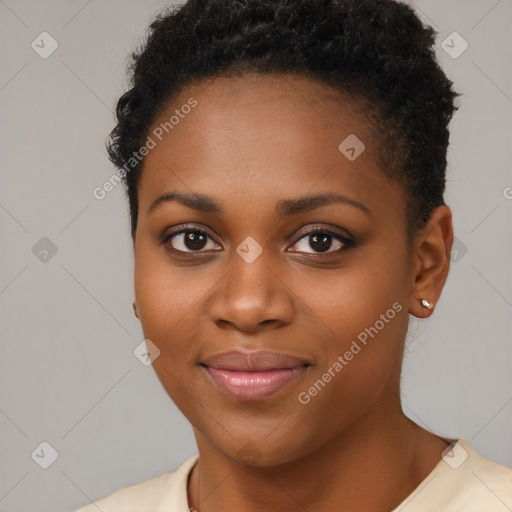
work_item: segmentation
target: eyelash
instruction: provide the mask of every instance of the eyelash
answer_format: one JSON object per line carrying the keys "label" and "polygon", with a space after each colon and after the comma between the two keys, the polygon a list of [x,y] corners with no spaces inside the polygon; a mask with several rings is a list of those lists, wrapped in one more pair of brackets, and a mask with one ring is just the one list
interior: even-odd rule
{"label": "eyelash", "polygon": [[[327,257],[335,254],[338,255],[347,250],[355,247],[355,242],[351,239],[327,227],[317,227],[305,229],[299,231],[298,237],[292,245],[292,247],[305,237],[317,234],[326,234],[343,244],[342,247],[336,250],[329,250],[324,253],[320,252],[304,253],[297,251],[302,254],[310,254],[308,255]],[[180,229],[165,236],[161,243],[165,245],[175,236],[184,233],[198,233],[207,237],[217,243],[205,230],[192,226],[185,226]],[[181,251],[172,247],[166,249],[174,254],[185,255],[202,254],[206,251]]]}

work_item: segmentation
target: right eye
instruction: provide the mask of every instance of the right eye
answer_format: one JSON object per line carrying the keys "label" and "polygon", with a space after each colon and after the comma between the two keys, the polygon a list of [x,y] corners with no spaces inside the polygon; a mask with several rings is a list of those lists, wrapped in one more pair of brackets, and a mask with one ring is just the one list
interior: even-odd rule
{"label": "right eye", "polygon": [[[195,253],[200,252],[203,250],[217,250],[217,248],[221,246],[211,238],[206,231],[195,228],[187,228],[170,234],[161,242],[171,246],[171,250],[184,253]],[[211,247],[206,247],[211,240]]]}

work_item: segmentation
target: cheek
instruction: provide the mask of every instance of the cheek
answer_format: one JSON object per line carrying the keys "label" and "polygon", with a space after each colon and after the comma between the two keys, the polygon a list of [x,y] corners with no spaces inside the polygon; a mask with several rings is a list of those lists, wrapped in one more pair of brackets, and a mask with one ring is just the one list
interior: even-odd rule
{"label": "cheek", "polygon": [[[316,367],[299,391],[301,395],[296,397],[301,404],[304,421],[294,428],[312,429],[319,439],[331,436],[341,429],[347,427],[375,403],[387,388],[394,388],[394,380],[400,371],[403,340],[407,330],[407,310],[394,274],[385,279],[379,270],[368,269],[364,272],[348,272],[343,278],[319,283],[317,287],[309,286],[310,299],[308,311],[313,310],[323,334],[315,338]],[[329,423],[323,420],[328,413]]]}
{"label": "cheek", "polygon": [[[308,315],[310,325],[317,324],[319,329],[326,335],[326,340],[350,340],[377,322],[380,329],[384,320],[386,328],[380,330],[389,332],[397,328],[391,325],[399,323],[404,320],[395,321],[399,309],[404,309],[408,291],[406,261],[403,253],[397,251],[393,254],[384,255],[373,251],[355,253],[345,267],[327,271],[323,270],[315,273],[302,271],[300,278],[289,273],[285,279],[294,293],[306,307],[301,308],[302,314]],[[331,341],[327,345],[332,345]]]}
{"label": "cheek", "polygon": [[197,315],[201,297],[209,287],[200,279],[191,279],[184,269],[172,268],[158,252],[142,245],[136,250],[134,282],[138,313],[145,338],[150,340],[160,349],[160,354],[152,363],[153,369],[163,387],[181,411],[190,419],[194,418],[196,403],[194,398],[197,394],[192,390],[191,369],[195,363],[196,349],[195,342],[197,333]]}
{"label": "cheek", "polygon": [[[322,378],[329,381],[330,392],[323,396],[327,401],[343,395],[345,401],[355,397],[363,402],[381,387],[381,381],[386,381],[394,370],[399,369],[403,343],[407,330],[408,315],[406,306],[408,289],[407,256],[401,245],[383,244],[383,250],[362,251],[344,268],[330,272],[318,273],[318,279],[298,280],[293,288],[297,296],[303,297],[306,307],[302,309],[309,317],[308,324],[318,324],[318,336],[314,339],[318,366],[310,380],[311,384]],[[392,252],[389,247],[396,247]]]}
{"label": "cheek", "polygon": [[200,279],[195,278],[199,273],[198,267],[185,268],[177,266],[171,262],[165,251],[164,247],[145,239],[143,233],[135,251],[135,260],[134,283],[136,300],[141,313],[141,321],[145,320],[148,325],[167,323],[169,328],[178,320],[179,315],[184,315],[193,308],[197,296],[206,291],[206,284],[201,286]]}
{"label": "cheek", "polygon": [[[185,344],[187,337],[187,330],[190,330],[191,318],[196,303],[205,289],[205,284],[201,285],[200,280],[188,278],[186,269],[172,268],[162,251],[154,249],[142,241],[136,249],[135,258],[134,286],[138,312],[145,337],[150,339],[162,350],[168,350],[171,346],[179,350],[181,344]],[[166,342],[173,339],[172,344]]]}
{"label": "cheek", "polygon": [[[397,362],[406,333],[408,317],[404,299],[400,294],[400,290],[394,288],[394,283],[381,283],[376,287],[374,282],[367,282],[365,278],[359,280],[354,276],[349,279],[331,282],[331,287],[319,287],[323,294],[330,290],[331,300],[314,299],[314,290],[309,286],[310,307],[304,309],[311,315],[309,324],[317,323],[318,327],[314,350],[318,366],[315,378],[326,372],[337,362],[335,373],[345,376],[334,380],[340,381],[347,379],[341,386],[349,395],[351,385],[364,386],[365,381],[374,378],[368,373],[385,376]],[[331,379],[327,374],[326,379]]]}

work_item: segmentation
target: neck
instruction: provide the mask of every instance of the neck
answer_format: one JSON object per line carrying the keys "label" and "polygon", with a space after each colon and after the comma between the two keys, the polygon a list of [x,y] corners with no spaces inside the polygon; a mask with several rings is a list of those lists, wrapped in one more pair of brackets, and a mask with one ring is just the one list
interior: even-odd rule
{"label": "neck", "polygon": [[386,403],[382,401],[349,427],[338,434],[316,450],[291,462],[270,467],[248,467],[235,462],[216,450],[200,432],[195,430],[200,457],[190,476],[188,488],[188,505],[199,512],[211,512],[217,510],[228,512],[254,512],[264,510],[271,512],[294,509],[315,510],[335,510],[342,512],[357,510],[389,511],[398,506],[436,466],[447,443],[406,418],[396,397],[392,398]]}

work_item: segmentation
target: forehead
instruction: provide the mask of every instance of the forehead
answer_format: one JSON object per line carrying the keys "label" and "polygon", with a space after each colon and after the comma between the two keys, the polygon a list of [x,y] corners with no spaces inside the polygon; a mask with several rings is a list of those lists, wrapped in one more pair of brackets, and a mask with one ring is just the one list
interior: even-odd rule
{"label": "forehead", "polygon": [[170,120],[170,114],[178,113],[193,97],[197,103],[193,110],[180,118],[189,117],[193,120],[182,123],[179,130],[177,125],[161,134],[164,137],[171,134],[177,142],[191,134],[186,125],[193,123],[201,124],[203,129],[197,134],[205,143],[212,131],[222,130],[227,136],[230,132],[240,137],[242,130],[248,134],[259,135],[271,134],[286,126],[287,131],[281,133],[281,138],[289,134],[305,135],[313,143],[318,143],[316,135],[321,132],[321,137],[331,134],[338,138],[346,127],[358,131],[360,137],[368,140],[371,136],[370,126],[358,107],[361,101],[331,87],[322,82],[298,75],[274,74],[264,75],[251,73],[239,76],[220,76],[208,81],[204,80],[187,86],[172,98],[153,121],[152,130],[157,129]]}
{"label": "forehead", "polygon": [[[370,202],[375,193],[389,186],[378,164],[371,127],[359,110],[356,103],[324,84],[307,78],[287,75],[245,75],[238,77],[221,77],[187,86],[173,98],[154,120],[148,132],[156,144],[146,156],[139,191],[140,210],[144,211],[157,196],[168,190],[206,193],[215,196],[247,197],[276,200],[287,196],[335,189],[358,196],[358,200]],[[184,107],[196,103],[193,108]]]}

